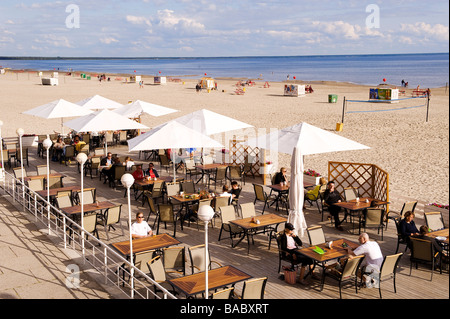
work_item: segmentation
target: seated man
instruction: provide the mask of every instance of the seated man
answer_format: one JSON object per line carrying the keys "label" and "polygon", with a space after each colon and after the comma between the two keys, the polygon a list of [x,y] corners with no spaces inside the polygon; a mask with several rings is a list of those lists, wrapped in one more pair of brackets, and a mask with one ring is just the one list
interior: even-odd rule
{"label": "seated man", "polygon": [[286,173],[287,171],[285,167],[282,167],[279,172],[275,175],[274,182],[275,185],[280,184],[282,183],[280,182],[287,182],[287,178]]}
{"label": "seated man", "polygon": [[144,173],[145,176],[149,176],[153,179],[154,178],[158,178],[159,176],[158,172],[157,171],[154,167],[154,165],[153,163],[149,163],[149,167]]}
{"label": "seated man", "polygon": [[354,250],[347,246],[347,251],[350,259],[355,256],[364,255],[365,257],[362,262],[361,266],[365,267],[364,274],[369,274],[366,278],[366,284],[369,284],[371,279],[370,274],[375,273],[380,272],[381,266],[383,262],[383,256],[380,247],[377,242],[369,240],[369,236],[367,233],[363,233],[359,236],[358,240],[361,245]]}
{"label": "seated man", "polygon": [[102,158],[100,165],[103,166],[111,166],[113,163],[112,153],[108,151],[107,156],[108,157]]}
{"label": "seated man", "polygon": [[[314,264],[313,260],[299,253],[298,250],[302,245],[302,241],[294,232],[294,226],[290,223],[286,223],[284,232],[281,236],[280,241],[283,258],[287,258],[291,260],[292,264],[302,264],[299,277],[299,281],[302,285],[306,285],[306,281],[304,279],[305,271],[308,265],[311,271],[312,271]],[[318,280],[318,277],[313,272],[312,277]]]}
{"label": "seated man", "polygon": [[132,177],[133,176],[135,180],[142,180],[144,177],[144,171],[142,169],[142,165],[136,165],[136,170],[132,173]]}
{"label": "seated man", "polygon": [[335,222],[335,228],[341,231],[343,231],[343,229],[341,225],[342,221],[339,220],[339,213],[342,209],[338,206],[334,205],[335,203],[340,202],[341,202],[341,197],[339,192],[335,189],[335,185],[334,181],[331,181],[327,183],[327,188],[324,193],[324,200],[327,205],[329,205],[328,209],[329,209],[330,213],[333,217]]}

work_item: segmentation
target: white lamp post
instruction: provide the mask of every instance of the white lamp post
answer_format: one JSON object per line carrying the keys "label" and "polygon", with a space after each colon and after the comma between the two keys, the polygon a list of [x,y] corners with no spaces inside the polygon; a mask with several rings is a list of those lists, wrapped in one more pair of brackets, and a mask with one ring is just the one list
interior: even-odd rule
{"label": "white lamp post", "polygon": [[130,189],[133,184],[135,180],[133,176],[131,174],[127,173],[121,177],[121,183],[127,188],[128,206],[128,219],[129,231],[130,253],[130,261],[132,266],[131,269],[130,273],[131,283],[131,296],[133,299],[134,295],[134,267],[133,252],[132,241],[131,220],[131,214],[130,193]]}
{"label": "white lamp post", "polygon": [[50,188],[49,181],[50,170],[49,165],[49,149],[52,145],[53,144],[49,137],[49,135],[47,135],[47,137],[43,142],[43,146],[46,150],[47,164],[47,186],[47,204],[48,222],[48,226],[49,236],[51,231],[50,218],[50,197],[49,186]]}
{"label": "white lamp post", "polygon": [[212,207],[208,205],[205,205],[201,206],[198,212],[198,218],[204,222],[205,232],[205,299],[208,299],[208,273],[209,263],[208,242],[208,225],[214,216],[214,211]]}
{"label": "white lamp post", "polygon": [[24,131],[22,128],[18,128],[16,131],[16,132],[19,137],[20,156],[21,168],[21,174],[22,188],[23,204],[24,209],[25,207],[25,201],[24,182],[24,178],[23,163],[22,144],[22,137],[24,133]]}
{"label": "white lamp post", "polygon": [[[84,165],[87,160],[87,155],[84,153],[79,153],[76,158],[77,162],[80,164],[81,170],[81,224],[82,230],[81,234],[82,240],[82,252],[83,256],[85,255],[84,234],[84,206],[83,208],[84,202],[84,178],[83,180],[84,173],[83,175],[84,169]],[[84,257],[83,260],[85,260]]]}

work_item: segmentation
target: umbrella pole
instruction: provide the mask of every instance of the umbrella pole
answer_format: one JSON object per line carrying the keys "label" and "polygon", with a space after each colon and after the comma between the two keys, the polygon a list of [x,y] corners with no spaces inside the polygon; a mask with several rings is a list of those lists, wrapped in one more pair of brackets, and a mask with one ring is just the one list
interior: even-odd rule
{"label": "umbrella pole", "polygon": [[173,154],[173,174],[174,172],[173,182],[176,183],[176,151],[175,153],[173,148],[171,153]]}

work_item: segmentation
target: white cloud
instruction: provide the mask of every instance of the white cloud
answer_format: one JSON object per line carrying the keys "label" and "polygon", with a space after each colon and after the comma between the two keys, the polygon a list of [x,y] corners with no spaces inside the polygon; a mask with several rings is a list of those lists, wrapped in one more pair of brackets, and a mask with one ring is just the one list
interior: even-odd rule
{"label": "white cloud", "polygon": [[150,26],[152,25],[150,19],[143,17],[127,15],[126,17],[126,21],[136,25],[140,25],[144,24]]}
{"label": "white cloud", "polygon": [[109,45],[110,44],[119,42],[120,41],[112,37],[103,37],[105,38],[100,38],[100,41],[101,43]]}
{"label": "white cloud", "polygon": [[48,34],[50,35],[43,35],[42,38],[36,39],[33,41],[40,44],[44,44],[50,45],[54,47],[58,47],[73,48],[68,38],[64,36],[59,36],[52,34]]}
{"label": "white cloud", "polygon": [[321,21],[313,21],[311,25],[318,30],[326,34],[326,35],[330,35],[336,37],[343,37],[347,39],[354,40],[358,40],[360,37],[361,27],[358,25],[353,25],[349,23],[342,21],[323,22]]}
{"label": "white cloud", "polygon": [[401,24],[401,31],[408,34],[412,34],[426,39],[431,38],[438,40],[445,41],[449,41],[449,27],[441,24],[437,24],[433,25],[422,22],[417,22],[414,24]]}

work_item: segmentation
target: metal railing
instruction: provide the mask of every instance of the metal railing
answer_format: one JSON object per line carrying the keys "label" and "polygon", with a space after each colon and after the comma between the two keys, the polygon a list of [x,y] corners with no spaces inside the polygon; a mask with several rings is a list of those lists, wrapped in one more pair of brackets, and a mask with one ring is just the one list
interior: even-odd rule
{"label": "metal railing", "polygon": [[[23,184],[21,180],[16,178],[8,172],[4,171],[4,179],[0,184],[3,188],[6,194],[10,195],[14,201],[20,204],[23,208],[34,216],[36,223],[40,222],[45,225],[51,235],[56,236],[62,240],[65,249],[71,249],[79,254],[84,264],[88,263],[104,280],[104,285],[112,285],[119,289],[127,298],[144,299],[154,298],[159,299],[176,299],[176,297],[155,281],[106,244],[82,228],[78,223],[67,216],[61,210],[50,203],[44,198]],[[161,290],[160,294],[154,293]]]}

